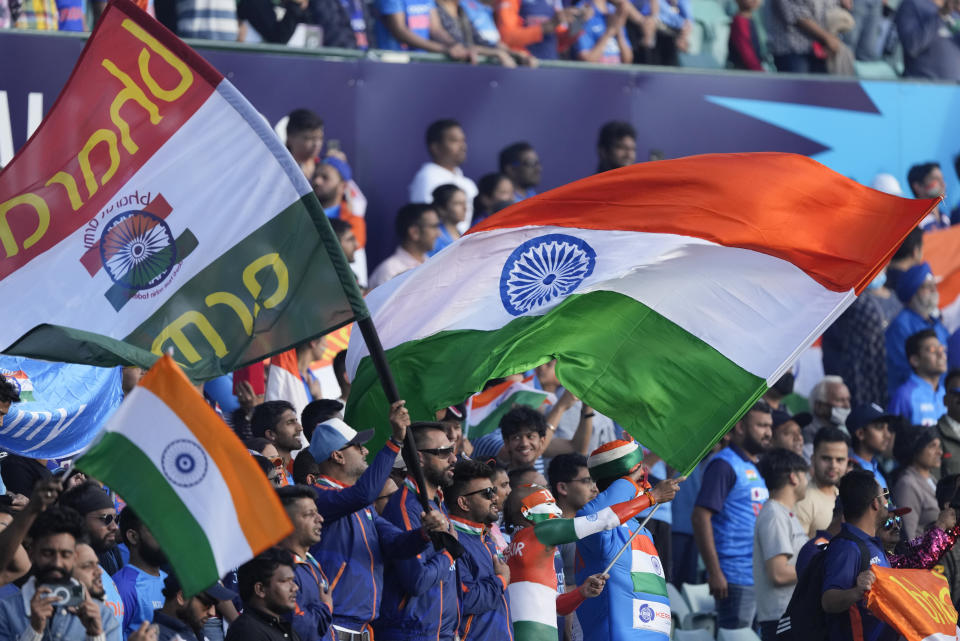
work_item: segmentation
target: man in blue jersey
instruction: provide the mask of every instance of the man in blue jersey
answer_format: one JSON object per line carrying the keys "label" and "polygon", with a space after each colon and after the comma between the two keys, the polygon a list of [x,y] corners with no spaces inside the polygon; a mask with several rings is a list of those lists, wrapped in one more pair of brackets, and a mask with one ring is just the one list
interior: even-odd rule
{"label": "man in blue jersey", "polygon": [[[456,560],[446,549],[429,546],[413,559],[388,559],[384,579],[384,591],[379,618],[375,625],[375,636],[378,641],[411,641],[427,638],[443,641],[453,641],[460,625],[460,583]],[[454,447],[441,423],[416,423],[411,425],[425,479],[424,495],[431,507],[430,514],[438,511],[445,515],[442,489],[451,486],[456,459]],[[412,477],[408,477],[399,490],[390,497],[382,516],[401,529],[415,532],[427,520],[417,496],[418,489]]]}
{"label": "man in blue jersey", "polygon": [[[831,539],[826,554],[821,604],[827,615],[827,641],[894,641],[900,634],[880,620],[866,607],[864,594],[872,586],[875,576],[870,570],[870,566],[891,567],[876,532],[888,515],[888,492],[877,484],[872,474],[865,470],[855,470],[842,477],[839,487],[839,498],[843,508],[844,522],[839,533]],[[864,556],[870,563],[864,565]]]}
{"label": "man in blue jersey", "polygon": [[912,425],[933,426],[946,412],[946,407],[944,402],[945,390],[941,380],[947,370],[947,354],[946,349],[934,329],[926,329],[912,335],[906,340],[905,350],[912,372],[908,379],[894,392],[889,408],[890,413],[901,416]]}
{"label": "man in blue jersey", "polygon": [[366,443],[372,437],[372,429],[358,432],[335,416],[315,425],[309,449],[300,452],[295,462],[295,475],[301,484],[313,476],[317,510],[323,519],[323,540],[310,548],[310,552],[324,569],[329,572],[333,602],[332,630],[345,638],[369,632],[372,622],[380,616],[381,601],[384,591],[384,565],[387,559],[404,559],[416,556],[428,546],[428,530],[445,530],[448,524],[437,510],[423,517],[423,528],[407,532],[378,515],[373,506],[386,482],[403,442],[410,420],[403,401],[397,401],[390,410],[391,437],[368,465]]}
{"label": "man in blue jersey", "polygon": [[493,485],[494,470],[481,462],[467,459],[458,462],[454,470],[453,482],[445,494],[444,500],[449,512],[449,518],[466,553],[459,559],[462,605],[461,621],[459,632],[461,641],[512,641],[513,633],[505,589],[511,580],[508,565],[499,556],[488,529],[500,516],[496,490]]}
{"label": "man in blue jersey", "polygon": [[163,588],[167,573],[160,569],[167,561],[166,557],[150,531],[142,522],[129,505],[122,510],[120,517],[120,530],[122,538],[130,551],[130,562],[112,576],[123,602],[124,611],[122,629],[125,638],[138,629],[144,621],[152,621],[153,611],[162,607],[164,603]]}
{"label": "man in blue jersey", "polygon": [[752,558],[752,541],[757,516],[768,497],[768,492],[756,466],[759,456],[768,449],[772,440],[772,416],[769,404],[759,400],[735,425],[731,432],[731,444],[713,456],[704,473],[703,482],[692,515],[695,541],[706,566],[710,591],[716,600],[719,627],[735,629],[752,626],[756,611]]}

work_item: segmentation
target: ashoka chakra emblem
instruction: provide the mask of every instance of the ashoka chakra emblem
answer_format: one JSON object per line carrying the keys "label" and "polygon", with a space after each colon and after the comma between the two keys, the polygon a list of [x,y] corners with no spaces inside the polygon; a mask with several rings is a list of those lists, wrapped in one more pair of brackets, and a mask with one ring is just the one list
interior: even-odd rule
{"label": "ashoka chakra emblem", "polygon": [[180,487],[191,487],[197,485],[205,478],[208,467],[207,455],[197,443],[186,439],[179,439],[171,442],[164,450],[161,456],[161,466],[164,476],[173,484]]}
{"label": "ashoka chakra emblem", "polygon": [[168,275],[177,261],[177,251],[174,237],[169,227],[161,218],[144,211],[127,211],[113,218],[105,226],[101,236],[100,249],[101,259],[106,272],[114,282],[123,287],[135,290],[149,289],[159,284]]}
{"label": "ashoka chakra emblem", "polygon": [[596,254],[592,247],[581,239],[563,234],[549,234],[526,241],[511,253],[504,266],[500,281],[500,292],[503,305],[511,315],[518,316],[547,304],[574,291],[593,272],[596,261]]}

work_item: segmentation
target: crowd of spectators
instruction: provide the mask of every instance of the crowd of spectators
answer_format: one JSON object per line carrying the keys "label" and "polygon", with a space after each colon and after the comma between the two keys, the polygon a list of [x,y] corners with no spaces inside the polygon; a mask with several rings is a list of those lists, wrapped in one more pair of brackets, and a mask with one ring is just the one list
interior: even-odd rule
{"label": "crowd of spectators", "polygon": [[[452,60],[474,63],[483,60],[509,67],[538,65],[538,61],[562,59],[608,65],[643,64],[678,66],[684,53],[692,53],[695,25],[694,0],[393,0],[138,0],[139,4],[180,37],[226,41],[261,42],[299,46],[438,53]],[[730,27],[726,67],[744,70],[856,75],[855,63],[885,60],[902,67],[903,76],[960,81],[960,5],[957,0],[752,0],[700,0],[718,5],[705,13]],[[93,25],[107,3],[97,0],[0,0],[0,28],[12,26],[31,29],[83,31]],[[703,22],[701,32],[711,32],[716,25]],[[698,58],[691,54],[687,63],[696,67]]]}
{"label": "crowd of spectators", "polygon": [[[110,490],[81,474],[54,476],[61,463],[8,453],[0,462],[0,639],[84,641],[386,640],[453,639],[595,641],[668,638],[672,630],[667,584],[706,583],[715,600],[719,628],[754,628],[767,641],[790,624],[799,629],[809,622],[789,619],[797,603],[812,599],[824,613],[827,640],[896,639],[898,634],[863,605],[874,578],[870,565],[932,569],[945,575],[955,603],[960,603],[960,550],[955,550],[960,480],[960,330],[949,332],[941,316],[934,273],[923,258],[924,233],[952,225],[960,215],[937,209],[908,236],[884,270],[822,336],[824,376],[806,396],[796,393],[793,372],[783,375],[730,430],[686,479],[605,416],[564,389],[551,362],[515,375],[553,396],[540,407],[511,406],[493,431],[478,438],[464,432],[467,400],[414,423],[400,400],[378,426],[350,426],[342,418],[351,390],[341,351],[333,362],[337,393],[324,389],[309,367],[324,353],[322,337],[295,347],[305,391],[312,400],[300,413],[287,400],[266,400],[253,392],[251,372],[266,377],[262,364],[247,372],[242,385],[203,389],[208,400],[247,447],[278,495],[295,529],[286,538],[197,595],[187,596],[146,524]],[[411,179],[408,198],[396,216],[397,250],[370,274],[357,270],[362,286],[374,288],[446,250],[466,229],[510,204],[536,195],[542,176],[541,158],[528,142],[509,143],[496,158],[496,170],[475,182],[462,171],[467,152],[466,131],[454,120],[438,120],[425,133],[427,160]],[[288,118],[284,139],[292,156],[310,181],[352,265],[367,239],[362,190],[343,151],[324,147],[323,120],[309,110],[296,110]],[[598,173],[636,163],[636,132],[629,123],[614,121],[600,128],[596,148]],[[943,195],[944,175],[937,163],[916,164],[904,178],[915,198]],[[399,453],[410,431],[425,481],[419,488]],[[15,387],[0,378],[0,418],[20,399]],[[59,586],[84,586],[76,600],[64,607],[53,592]],[[367,451],[375,427],[391,436],[378,452]],[[898,194],[897,178],[881,174],[872,186]],[[125,367],[121,386],[129,394],[142,372]],[[625,543],[632,553],[614,557]]]}

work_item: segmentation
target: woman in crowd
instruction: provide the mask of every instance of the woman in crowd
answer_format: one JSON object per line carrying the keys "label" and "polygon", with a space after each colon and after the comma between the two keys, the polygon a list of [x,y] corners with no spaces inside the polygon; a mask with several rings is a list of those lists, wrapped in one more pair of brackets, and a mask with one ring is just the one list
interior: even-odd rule
{"label": "woman in crowd", "polygon": [[913,508],[910,513],[903,515],[903,531],[908,539],[912,539],[923,533],[929,525],[935,521],[940,511],[935,495],[936,485],[932,473],[940,468],[943,452],[936,427],[908,426],[897,432],[894,448],[894,455],[905,469],[893,489],[892,497],[896,504]]}

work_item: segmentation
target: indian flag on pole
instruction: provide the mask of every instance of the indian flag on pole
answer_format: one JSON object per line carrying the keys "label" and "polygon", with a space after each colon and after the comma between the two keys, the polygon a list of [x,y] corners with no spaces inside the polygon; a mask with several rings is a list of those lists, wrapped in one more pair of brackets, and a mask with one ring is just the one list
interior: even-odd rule
{"label": "indian flag on pole", "polygon": [[74,462],[77,468],[115,490],[146,524],[165,553],[188,595],[201,591],[227,573],[288,535],[294,529],[271,485],[239,439],[210,408],[169,355],[160,358],[115,412],[93,444]]}
{"label": "indian flag on pole", "polygon": [[556,397],[548,392],[536,389],[532,384],[532,376],[520,381],[503,381],[471,397],[466,404],[467,438],[475,439],[492,431],[498,427],[501,418],[515,405],[523,405],[536,409],[546,404],[556,404]]}
{"label": "indian flag on pole", "polygon": [[30,297],[4,324],[0,348],[6,354],[97,365],[133,364],[148,367],[169,348],[193,380],[212,378],[368,316],[358,287],[329,223],[302,172],[267,123],[227,80],[189,47],[128,0],[118,0],[108,5],[63,91],[39,129],[0,175],[0,296],[17,297],[43,283],[44,296]]}
{"label": "indian flag on pole", "polygon": [[299,370],[296,350],[292,349],[274,356],[271,360],[265,388],[265,400],[283,400],[291,403],[299,417],[310,400]]}
{"label": "indian flag on pole", "polygon": [[[578,398],[613,419],[678,470],[688,470],[822,331],[852,302],[936,201],[901,199],[868,189],[803,156],[763,153],[700,156],[638,165],[600,174],[528,199],[491,217],[425,263],[376,289],[366,298],[402,396],[415,419],[475,394],[488,379],[522,372],[557,357],[556,377]],[[352,339],[346,363],[352,384],[346,420],[352,424],[374,424],[387,408],[365,345]]]}

